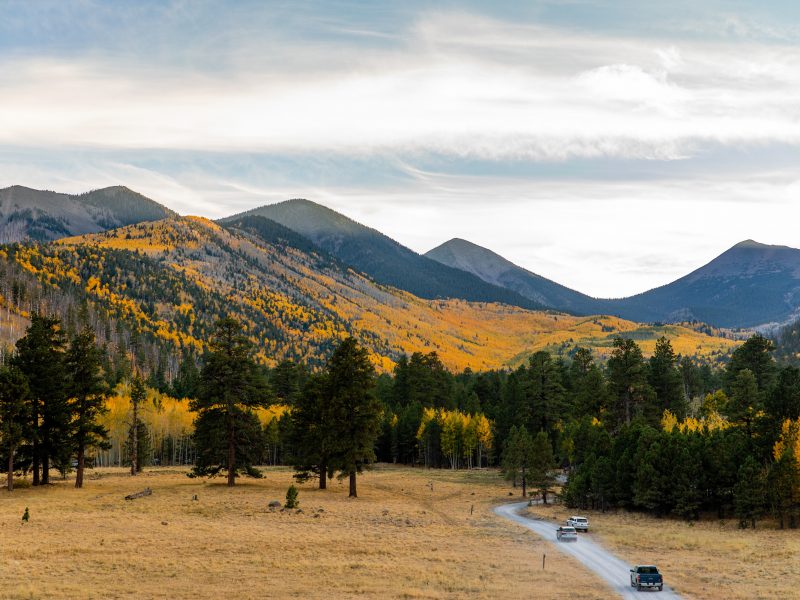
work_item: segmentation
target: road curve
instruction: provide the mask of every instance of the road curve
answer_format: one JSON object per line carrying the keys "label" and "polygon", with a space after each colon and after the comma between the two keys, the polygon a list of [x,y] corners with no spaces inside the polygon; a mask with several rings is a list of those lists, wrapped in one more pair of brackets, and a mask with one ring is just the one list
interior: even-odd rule
{"label": "road curve", "polygon": [[611,553],[586,535],[579,535],[579,541],[572,543],[565,542],[561,543],[556,541],[555,530],[558,525],[554,522],[542,519],[533,519],[520,515],[519,511],[527,506],[527,501],[494,507],[494,512],[502,517],[524,526],[552,543],[558,550],[576,559],[607,582],[612,590],[616,591],[621,598],[630,599],[649,597],[642,595],[650,593],[655,594],[653,600],[666,600],[677,599],[681,597],[666,585],[661,593],[649,590],[638,592],[630,586],[629,570],[631,566]]}

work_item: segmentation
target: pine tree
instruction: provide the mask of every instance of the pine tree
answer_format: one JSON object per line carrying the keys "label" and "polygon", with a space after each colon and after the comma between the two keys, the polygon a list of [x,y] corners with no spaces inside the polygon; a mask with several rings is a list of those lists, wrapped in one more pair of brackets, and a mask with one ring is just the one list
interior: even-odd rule
{"label": "pine tree", "polygon": [[753,424],[763,405],[763,397],[758,388],[756,377],[749,369],[740,370],[731,385],[731,395],[726,407],[726,413],[731,421],[744,425],[745,431],[750,438],[753,434]]}
{"label": "pine tree", "polygon": [[292,462],[297,480],[303,482],[314,476],[319,477],[319,489],[327,489],[327,481],[333,470],[332,458],[334,446],[334,431],[331,425],[332,417],[327,374],[321,373],[310,376],[305,385],[302,393],[296,398],[294,407],[290,415],[292,425],[291,430]]}
{"label": "pine tree", "polygon": [[374,450],[384,409],[374,395],[375,379],[375,371],[366,349],[359,347],[354,338],[347,338],[336,349],[327,364],[327,395],[331,404],[331,431],[334,442],[334,463],[343,476],[349,476],[349,497],[357,497],[357,475],[368,464],[376,460]]}
{"label": "pine tree", "polygon": [[525,427],[518,428],[513,426],[505,445],[503,453],[502,464],[503,470],[507,479],[513,478],[514,482],[518,476],[521,480],[522,494],[523,497],[527,497],[527,489],[529,478],[529,472],[532,462],[531,458],[532,454],[533,442]]}
{"label": "pine tree", "polygon": [[299,507],[299,501],[298,499],[299,493],[297,489],[294,485],[290,485],[290,486],[287,490],[285,501],[285,508],[289,509],[293,509]]}
{"label": "pine tree", "polygon": [[129,429],[129,451],[131,471],[131,475],[134,476],[141,472],[141,466],[139,462],[140,453],[139,448],[141,429],[143,424],[139,417],[139,410],[146,399],[146,389],[142,378],[137,374],[133,380],[131,391],[131,399],[132,417]]}
{"label": "pine tree", "polygon": [[242,324],[229,316],[217,322],[214,336],[210,342],[211,351],[207,356],[202,370],[198,397],[190,402],[190,409],[198,413],[196,424],[195,443],[198,454],[194,475],[213,475],[224,469],[227,473],[228,486],[234,486],[237,473],[242,472],[252,475],[258,475],[251,461],[261,455],[263,448],[263,434],[260,424],[251,409],[267,405],[269,398],[267,384],[260,370],[252,358],[253,345],[243,333]]}
{"label": "pine tree", "polygon": [[548,352],[540,351],[533,354],[530,359],[523,384],[523,388],[529,408],[528,426],[532,430],[549,432],[563,413],[564,407],[564,389],[561,382],[561,376],[557,364],[552,359]]}
{"label": "pine tree", "polygon": [[530,478],[531,486],[537,488],[541,496],[543,504],[547,505],[547,496],[552,487],[555,483],[555,477],[553,472],[556,466],[551,443],[548,434],[544,431],[540,431],[532,440],[530,448]]}
{"label": "pine tree", "polygon": [[767,492],[763,470],[753,456],[748,456],[739,469],[738,480],[734,489],[734,499],[735,513],[740,522],[741,528],[746,528],[749,522],[754,530],[757,520],[765,513],[765,499]]}
{"label": "pine tree", "polygon": [[654,390],[656,403],[648,412],[647,416],[651,422],[655,419],[656,424],[664,410],[668,410],[682,420],[686,415],[687,404],[683,382],[681,375],[677,368],[677,358],[669,341],[666,337],[661,337],[656,342],[655,351],[649,360],[648,383]]}
{"label": "pine tree", "polygon": [[607,363],[607,369],[610,389],[614,399],[614,416],[618,423],[630,424],[633,418],[653,394],[652,388],[647,384],[645,364],[641,349],[633,340],[619,337],[614,340],[614,350]]}
{"label": "pine tree", "polygon": [[28,393],[28,382],[20,370],[16,367],[0,366],[0,438],[7,453],[7,488],[9,492],[13,491],[13,479],[15,455],[19,446],[23,442],[27,420],[26,401]]}
{"label": "pine tree", "polygon": [[70,442],[69,430],[70,420],[66,397],[66,377],[63,358],[65,342],[59,319],[33,313],[31,317],[31,323],[24,337],[17,341],[17,353],[12,361],[26,377],[29,386],[28,407],[28,424],[33,463],[33,485],[48,484],[51,458],[61,458],[69,452]]}
{"label": "pine tree", "polygon": [[77,469],[75,487],[81,488],[83,483],[86,447],[107,448],[108,431],[98,421],[99,416],[107,412],[105,401],[108,395],[108,390],[101,367],[101,351],[96,347],[94,333],[89,329],[85,329],[72,339],[65,358],[65,363],[68,380],[68,393],[70,412],[72,416],[72,438],[77,460]]}

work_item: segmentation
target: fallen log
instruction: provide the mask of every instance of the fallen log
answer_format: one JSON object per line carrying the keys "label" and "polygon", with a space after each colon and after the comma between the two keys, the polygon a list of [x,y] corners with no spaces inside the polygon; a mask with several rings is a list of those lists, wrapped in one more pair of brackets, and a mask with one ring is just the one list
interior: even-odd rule
{"label": "fallen log", "polygon": [[125,496],[125,500],[132,500],[151,495],[153,491],[148,487],[141,491],[127,495]]}

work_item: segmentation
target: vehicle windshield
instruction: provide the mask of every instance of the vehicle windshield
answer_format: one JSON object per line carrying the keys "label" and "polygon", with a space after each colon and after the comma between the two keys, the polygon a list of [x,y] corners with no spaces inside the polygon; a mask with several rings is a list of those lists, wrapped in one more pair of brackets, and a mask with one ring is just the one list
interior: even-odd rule
{"label": "vehicle windshield", "polygon": [[582,517],[578,517],[574,519],[574,520],[578,522],[587,522],[587,519]]}
{"label": "vehicle windshield", "polygon": [[575,529],[571,527],[563,527],[562,530],[562,532],[567,533],[571,533],[575,532]]}
{"label": "vehicle windshield", "polygon": [[658,574],[658,570],[657,567],[653,566],[644,566],[638,568],[638,572],[644,574]]}

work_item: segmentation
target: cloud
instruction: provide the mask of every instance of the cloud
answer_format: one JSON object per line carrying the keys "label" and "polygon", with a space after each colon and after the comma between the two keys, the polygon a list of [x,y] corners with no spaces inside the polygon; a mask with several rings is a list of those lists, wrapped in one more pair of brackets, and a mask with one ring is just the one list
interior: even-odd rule
{"label": "cloud", "polygon": [[516,25],[472,15],[436,13],[421,17],[407,33],[405,45],[374,48],[360,57],[358,43],[350,41],[341,59],[342,39],[312,49],[321,60],[310,69],[303,39],[280,51],[280,57],[297,56],[283,64],[238,58],[227,69],[189,70],[172,65],[139,65],[98,56],[7,58],[0,63],[3,97],[0,112],[0,143],[8,145],[270,152],[331,152],[356,155],[392,152],[402,156],[422,152],[486,159],[566,160],[575,157],[682,159],[710,140],[725,144],[800,143],[800,123],[794,98],[800,94],[800,48],[769,45],[678,43],[661,46],[646,40],[620,39],[534,25]]}

